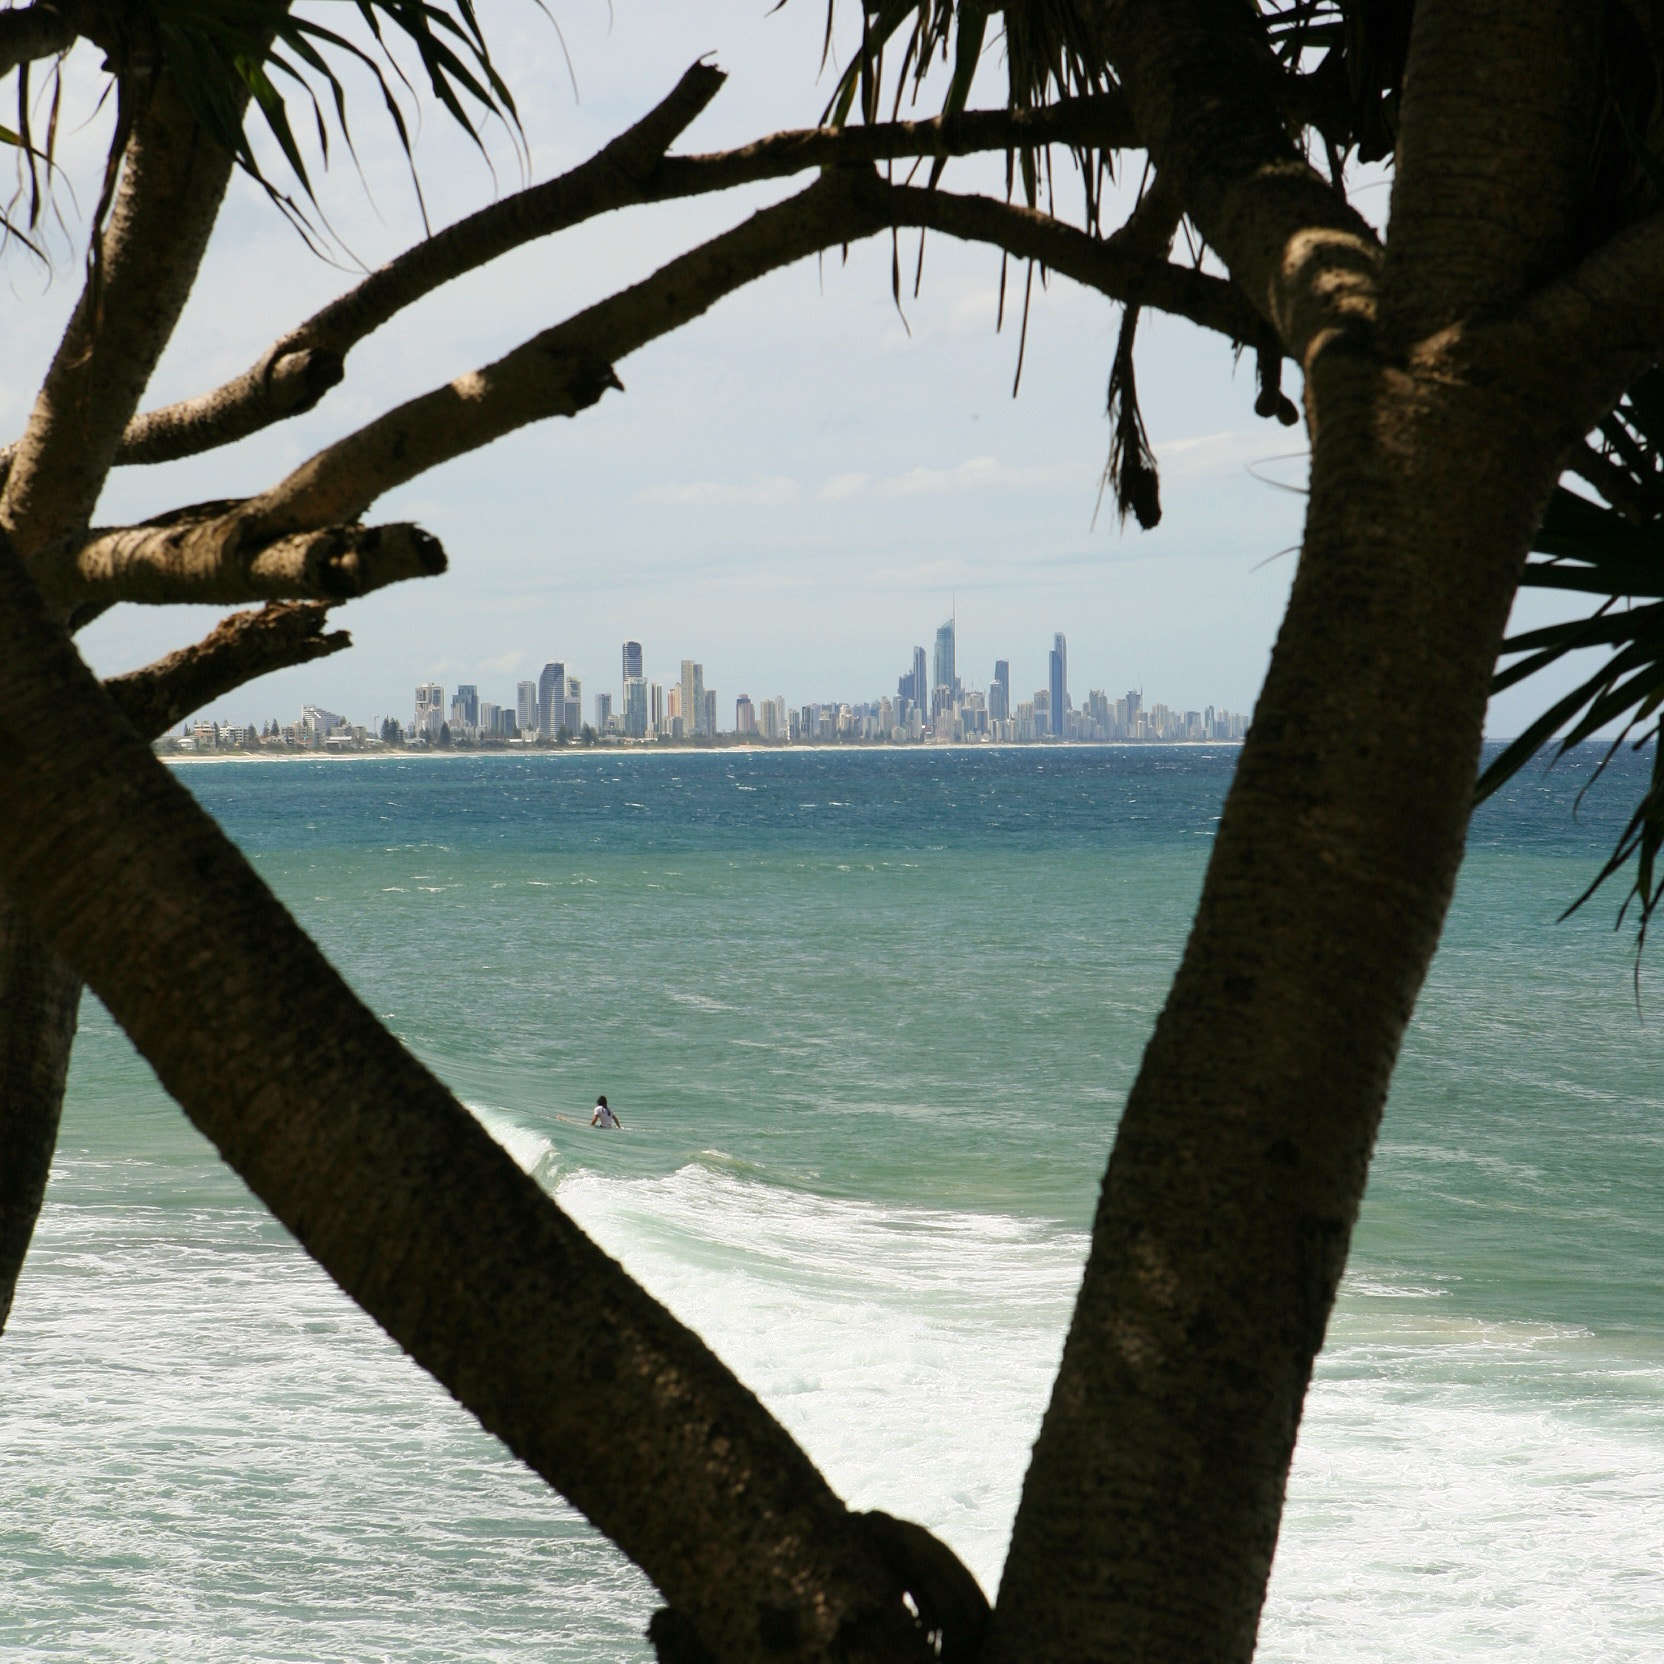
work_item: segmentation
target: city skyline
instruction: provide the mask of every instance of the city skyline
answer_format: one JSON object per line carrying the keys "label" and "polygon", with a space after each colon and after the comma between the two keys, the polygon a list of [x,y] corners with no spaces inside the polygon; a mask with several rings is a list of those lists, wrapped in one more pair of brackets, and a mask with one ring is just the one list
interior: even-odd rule
{"label": "city skyline", "polygon": [[892,695],[790,704],[783,694],[732,693],[732,723],[723,721],[724,700],[707,681],[702,660],[681,658],[675,679],[651,680],[641,640],[630,638],[621,643],[618,692],[597,688],[586,711],[583,678],[563,659],[547,659],[536,678],[520,678],[501,702],[482,697],[477,681],[447,686],[431,679],[415,685],[409,720],[391,713],[360,724],[319,704],[306,704],[293,724],[272,717],[253,725],[198,716],[161,742],[164,750],[229,746],[349,750],[391,745],[423,747],[521,744],[750,741],[786,744],[1236,742],[1246,729],[1248,716],[1207,702],[1190,708],[1145,700],[1142,686],[1113,697],[1104,688],[1089,688],[1078,701],[1070,687],[1067,634],[1055,631],[1046,658],[1046,682],[1027,697],[1013,696],[1009,657],[994,659],[986,686],[976,686],[961,671],[956,603],[934,633],[932,648],[913,645]]}

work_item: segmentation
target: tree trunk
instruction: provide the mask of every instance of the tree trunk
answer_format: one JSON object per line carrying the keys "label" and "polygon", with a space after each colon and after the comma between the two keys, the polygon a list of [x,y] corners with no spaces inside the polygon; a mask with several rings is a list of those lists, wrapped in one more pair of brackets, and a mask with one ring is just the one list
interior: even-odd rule
{"label": "tree trunk", "polygon": [[[9,666],[13,730],[0,754],[0,880],[104,1002],[196,1125],[347,1293],[513,1450],[571,1500],[647,1572],[715,1658],[764,1664],[927,1664],[930,1653],[901,1596],[915,1578],[847,1511],[794,1441],[706,1347],[585,1236],[429,1072],[376,1021],[201,809],[123,721],[50,616],[19,560],[0,543],[0,656]],[[226,1017],[210,1036],[195,1018],[210,1003]]]}
{"label": "tree trunk", "polygon": [[1245,1661],[1252,1656],[1303,1399],[1346,1257],[1393,1063],[1442,927],[1463,850],[1490,678],[1520,568],[1565,440],[1530,423],[1528,389],[1465,387],[1447,361],[1406,375],[1347,352],[1323,359],[1306,541],[1284,624],[1221,822],[1193,933],[1124,1114],[1096,1215],[1089,1266],[1017,1519],[992,1637],[992,1660]]}
{"label": "tree trunk", "polygon": [[4,1331],[20,1273],[42,1202],[54,1151],[81,990],[80,980],[0,889],[0,1022],[0,1334]]}

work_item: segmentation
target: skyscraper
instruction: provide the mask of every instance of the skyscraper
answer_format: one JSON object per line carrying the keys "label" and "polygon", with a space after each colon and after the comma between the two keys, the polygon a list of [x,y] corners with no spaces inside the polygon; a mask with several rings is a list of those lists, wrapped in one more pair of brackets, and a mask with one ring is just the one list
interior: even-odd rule
{"label": "skyscraper", "polygon": [[1004,721],[1010,717],[1009,676],[1009,661],[1002,659],[995,662],[993,678],[988,691],[987,706],[990,721]]}
{"label": "skyscraper", "polygon": [[681,684],[680,713],[683,717],[685,734],[690,736],[707,732],[703,724],[705,697],[703,665],[691,660],[682,660],[681,665]]}
{"label": "skyscraper", "polygon": [[539,679],[538,688],[538,718],[537,725],[540,736],[547,739],[553,736],[562,723],[566,696],[565,665],[559,662],[552,662],[545,665]]}
{"label": "skyscraper", "polygon": [[956,650],[956,619],[951,617],[936,631],[931,687],[932,691],[944,687],[956,691],[957,683],[955,666]]}
{"label": "skyscraper", "polygon": [[463,684],[458,686],[453,701],[453,713],[457,714],[470,727],[478,727],[478,694],[476,685]]}
{"label": "skyscraper", "polygon": [[649,712],[648,689],[644,678],[635,675],[624,682],[622,715],[624,731],[627,736],[635,738],[644,738],[648,732]]}
{"label": "skyscraper", "polygon": [[1054,645],[1049,656],[1049,701],[1050,731],[1053,736],[1061,737],[1065,731],[1065,716],[1069,703],[1067,687],[1067,652],[1065,635],[1060,631],[1054,635]]}
{"label": "skyscraper", "polygon": [[523,733],[531,733],[539,728],[539,710],[538,683],[523,679],[517,686],[516,726]]}
{"label": "skyscraper", "polygon": [[921,646],[916,646],[913,653],[913,668],[912,672],[913,690],[912,699],[922,712],[928,713],[930,706],[930,691],[926,650]]}
{"label": "skyscraper", "polygon": [[572,737],[579,736],[583,727],[582,710],[582,687],[580,679],[569,676],[566,681],[566,696],[563,709],[563,716],[559,725],[565,728]]}
{"label": "skyscraper", "polygon": [[595,712],[594,725],[597,731],[603,733],[607,731],[612,714],[613,703],[611,693],[599,692],[594,697],[594,708]]}
{"label": "skyscraper", "polygon": [[641,679],[643,674],[642,647],[638,641],[624,641],[622,648],[622,680],[626,684],[633,679]]}

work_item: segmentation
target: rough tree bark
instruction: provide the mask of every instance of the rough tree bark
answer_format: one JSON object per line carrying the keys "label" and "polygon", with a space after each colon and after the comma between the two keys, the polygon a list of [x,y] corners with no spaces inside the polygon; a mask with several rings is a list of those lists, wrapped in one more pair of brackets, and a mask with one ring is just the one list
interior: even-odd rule
{"label": "rough tree bark", "polygon": [[[0,500],[0,523],[25,555],[79,530],[90,516],[126,427],[177,322],[211,233],[229,178],[231,157],[201,136],[165,73],[147,87],[104,238],[99,279],[82,293],[7,472]],[[0,1328],[4,1322],[44,1191],[56,1138],[80,992],[79,981],[0,892],[0,1153]]]}
{"label": "rough tree bark", "polygon": [[[81,980],[0,891],[0,1139],[0,1334],[4,1331],[46,1188],[55,1147],[82,986]],[[328,607],[320,603],[276,604],[226,619],[200,643],[105,684],[117,708],[141,736],[151,740],[206,703],[270,671],[327,656],[351,645],[346,631],[323,632]]]}
{"label": "rough tree bark", "polygon": [[[1499,352],[1471,322],[1519,305],[1564,257],[1594,109],[1598,20],[1579,5],[1419,5],[1387,256],[1296,153],[1257,89],[1269,70],[1228,6],[1203,0],[1109,6],[1116,65],[1153,158],[1303,367],[1313,448],[1307,527],[1290,603],[1223,814],[1193,932],[1122,1119],[1102,1192],[1085,1279],[1015,1526],[990,1644],[990,1660],[1246,1660],[1252,1655],[1303,1401],[1345,1260],[1393,1063],[1441,930],[1463,848],[1490,679],[1521,564],[1564,453],[1600,408],[1570,409],[1557,361]],[[1615,398],[1624,371],[1609,361],[1604,395]],[[1410,255],[1397,252],[1401,215],[1413,225]]]}

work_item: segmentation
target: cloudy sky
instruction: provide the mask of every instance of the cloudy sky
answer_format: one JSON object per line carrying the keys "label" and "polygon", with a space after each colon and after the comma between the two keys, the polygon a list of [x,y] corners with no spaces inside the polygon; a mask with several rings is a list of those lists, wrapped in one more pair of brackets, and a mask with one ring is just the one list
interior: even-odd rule
{"label": "cloudy sky", "polygon": [[[962,676],[980,686],[1000,656],[1023,691],[1042,685],[1053,631],[1068,633],[1071,691],[1143,689],[1147,701],[1251,709],[1286,594],[1300,530],[1303,433],[1254,418],[1252,363],[1192,326],[1146,315],[1137,363],[1144,410],[1163,467],[1164,521],[1150,534],[1094,510],[1109,436],[1102,406],[1118,314],[1103,298],[1058,277],[1034,296],[1020,396],[1012,399],[1016,330],[995,331],[999,255],[931,237],[918,298],[893,305],[887,240],[776,273],[618,366],[626,388],[579,417],[530,428],[382,499],[371,518],[419,520],[445,541],[450,572],[342,608],[354,651],[253,685],[214,714],[291,720],[304,699],[365,719],[408,714],[418,681],[471,682],[502,703],[549,658],[564,659],[591,692],[616,688],[622,639],[642,640],[650,677],[670,680],[683,656],[701,660],[728,722],[734,695],[861,699],[892,691],[912,652],[957,605]],[[264,487],[315,450],[397,402],[478,365],[797,187],[803,181],[617,215],[525,249],[429,298],[353,352],[346,382],[308,416],[196,462],[116,474],[99,515],[107,524]],[[681,148],[713,149],[818,119],[829,85],[819,73],[820,1],[549,0],[560,34],[530,0],[487,0],[481,12],[524,114],[535,180],[578,163],[662,97],[689,63],[708,53],[731,77]],[[234,373],[353,278],[308,251],[253,186],[240,178],[150,404],[201,391]],[[421,234],[404,166],[361,85],[357,133],[365,180],[338,162],[321,191],[331,223],[361,262],[376,265]],[[2,343],[4,419],[17,431],[76,290],[78,246],[67,239],[51,276],[15,250],[6,257],[12,321]],[[435,224],[458,217],[519,183],[508,145],[495,144],[496,178],[440,115],[429,111],[416,153]],[[83,648],[104,671],[139,664],[203,632],[214,614],[121,608],[84,634]],[[92,115],[92,62],[72,67],[66,168],[83,208],[92,201],[106,115]],[[1001,164],[975,160],[949,167],[949,187],[1000,190]],[[1002,67],[990,54],[981,103],[995,101]],[[1514,732],[1522,706],[1493,712],[1493,731]],[[80,230],[70,193],[59,194],[72,233]]]}

